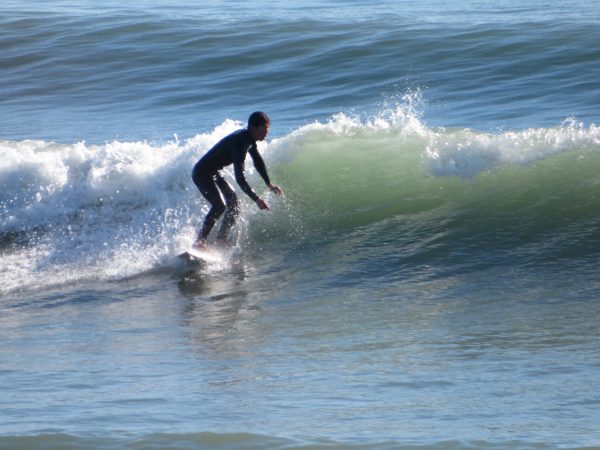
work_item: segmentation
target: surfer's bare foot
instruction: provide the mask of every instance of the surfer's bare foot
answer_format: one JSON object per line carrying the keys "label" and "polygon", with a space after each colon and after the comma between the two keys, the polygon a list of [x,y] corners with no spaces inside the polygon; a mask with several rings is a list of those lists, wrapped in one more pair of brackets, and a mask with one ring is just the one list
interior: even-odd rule
{"label": "surfer's bare foot", "polygon": [[229,238],[225,237],[225,238],[219,237],[216,242],[217,247],[224,249],[226,249],[230,248],[234,246],[234,242]]}
{"label": "surfer's bare foot", "polygon": [[205,251],[208,250],[208,245],[206,241],[202,240],[199,240],[195,242],[192,247],[197,250]]}

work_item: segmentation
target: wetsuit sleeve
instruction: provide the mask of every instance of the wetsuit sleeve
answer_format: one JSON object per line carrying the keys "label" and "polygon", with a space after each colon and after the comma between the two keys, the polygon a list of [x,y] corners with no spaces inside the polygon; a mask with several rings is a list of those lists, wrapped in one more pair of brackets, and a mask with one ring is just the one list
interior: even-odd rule
{"label": "wetsuit sleeve", "polygon": [[244,172],[245,169],[244,158],[243,159],[244,153],[234,151],[233,156],[234,173],[236,181],[244,193],[246,193],[255,203],[258,199],[258,196],[252,189],[246,180]]}
{"label": "wetsuit sleeve", "polygon": [[267,171],[266,166],[262,158],[257,149],[256,145],[254,145],[250,148],[249,152],[252,158],[254,166],[263,179],[267,185],[270,185],[270,180]]}

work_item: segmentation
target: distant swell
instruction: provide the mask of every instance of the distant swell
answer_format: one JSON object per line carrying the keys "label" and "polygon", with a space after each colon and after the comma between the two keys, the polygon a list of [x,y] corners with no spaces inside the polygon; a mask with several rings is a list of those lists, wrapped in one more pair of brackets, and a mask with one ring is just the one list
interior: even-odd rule
{"label": "distant swell", "polygon": [[25,12],[9,5],[0,10],[0,59],[3,71],[0,88],[9,108],[1,112],[5,136],[19,140],[33,136],[68,142],[83,138],[96,143],[122,136],[127,140],[154,138],[165,140],[175,132],[188,137],[242,111],[253,110],[258,102],[276,118],[279,125],[296,128],[315,118],[322,120],[337,111],[360,111],[369,114],[407,89],[422,89],[427,95],[429,119],[445,126],[471,126],[479,128],[548,126],[573,114],[582,120],[596,120],[600,56],[598,52],[599,30],[595,21],[569,20],[569,13],[551,5],[514,11],[514,16],[481,11],[482,19],[460,23],[434,6],[427,17],[403,4],[382,15],[376,9],[353,4],[361,12],[359,21],[340,15],[340,9],[327,6],[314,15],[310,7],[289,16],[282,5],[272,19],[245,9],[230,17],[215,6],[162,8],[154,2],[145,12],[131,4],[115,10],[94,2],[48,11],[44,4]]}

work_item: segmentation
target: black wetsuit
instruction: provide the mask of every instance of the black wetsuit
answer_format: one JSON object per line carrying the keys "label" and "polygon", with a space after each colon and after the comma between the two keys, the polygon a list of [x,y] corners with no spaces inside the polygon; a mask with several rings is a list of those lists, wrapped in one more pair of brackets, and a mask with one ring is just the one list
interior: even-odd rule
{"label": "black wetsuit", "polygon": [[[241,129],[225,137],[209,150],[195,165],[192,174],[192,179],[202,194],[211,204],[211,208],[205,219],[203,226],[197,239],[205,240],[219,218],[227,210],[217,240],[225,240],[231,227],[235,224],[236,217],[239,213],[239,201],[231,185],[225,180],[220,172],[224,167],[233,164],[236,182],[247,195],[254,201],[258,200],[258,196],[247,183],[244,172],[245,159],[247,154],[251,155],[255,168],[268,186],[270,183],[265,164],[250,133],[247,129]],[[223,202],[222,194],[226,198]]]}

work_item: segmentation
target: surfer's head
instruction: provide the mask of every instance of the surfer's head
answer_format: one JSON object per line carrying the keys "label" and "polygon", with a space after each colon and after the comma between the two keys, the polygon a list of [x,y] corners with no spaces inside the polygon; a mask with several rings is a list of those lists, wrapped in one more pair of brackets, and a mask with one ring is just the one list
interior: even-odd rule
{"label": "surfer's head", "polygon": [[251,113],[248,119],[248,129],[251,133],[252,137],[255,141],[263,141],[266,137],[268,133],[270,125],[270,120],[266,113],[259,111]]}

